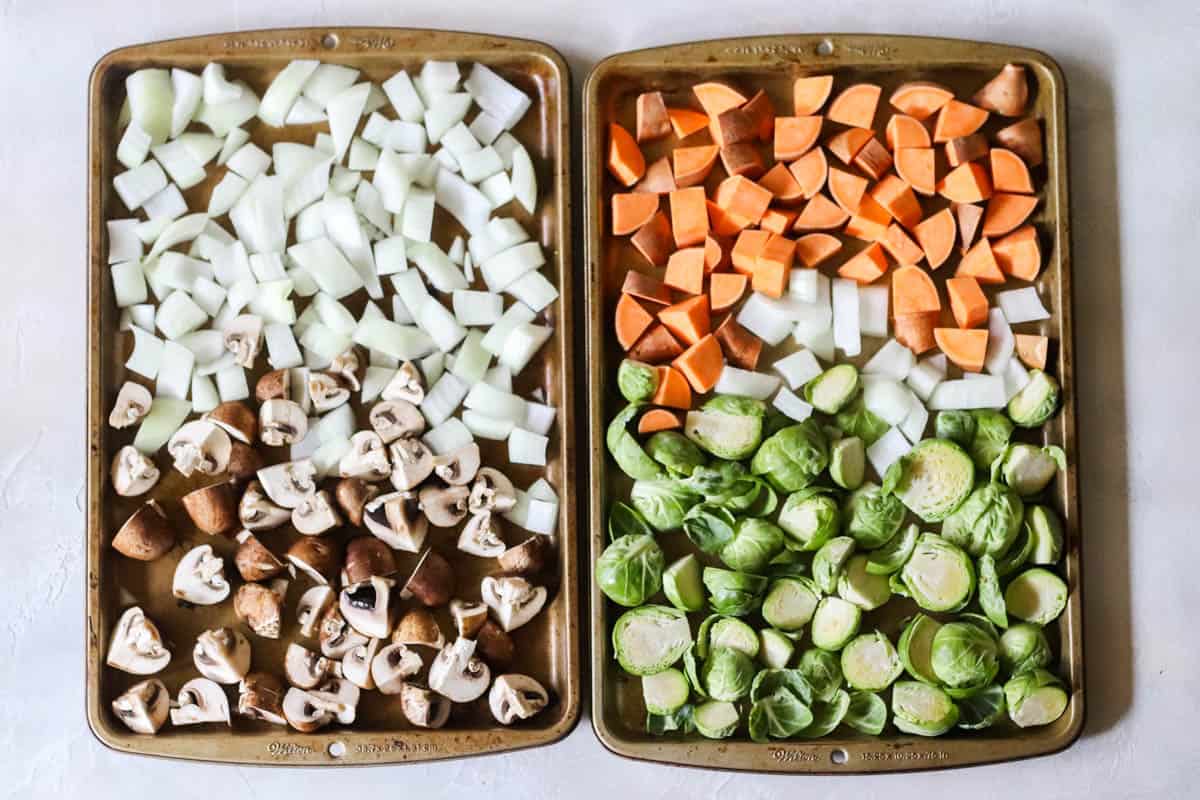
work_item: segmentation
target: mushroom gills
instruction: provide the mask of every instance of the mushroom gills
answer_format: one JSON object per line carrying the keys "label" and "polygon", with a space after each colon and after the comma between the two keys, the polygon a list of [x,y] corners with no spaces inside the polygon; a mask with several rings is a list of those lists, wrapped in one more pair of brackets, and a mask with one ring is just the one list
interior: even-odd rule
{"label": "mushroom gills", "polygon": [[136,733],[151,735],[156,734],[168,718],[169,704],[169,695],[163,683],[157,679],[148,679],[134,685],[112,701],[113,712],[130,730]]}
{"label": "mushroom gills", "polygon": [[165,669],[171,658],[171,652],[167,650],[157,627],[137,605],[125,611],[118,620],[111,635],[106,663],[110,666],[135,675],[150,675]]}
{"label": "mushroom gills", "polygon": [[206,678],[195,678],[185,683],[180,689],[177,696],[176,707],[170,708],[170,721],[175,726],[215,722],[230,723],[230,711],[228,701],[223,689],[215,682]]}
{"label": "mushroom gills", "polygon": [[529,719],[546,707],[549,697],[545,688],[538,682],[529,676],[521,674],[504,674],[495,679],[489,693],[489,706],[496,720],[502,724],[508,725],[518,720]]}

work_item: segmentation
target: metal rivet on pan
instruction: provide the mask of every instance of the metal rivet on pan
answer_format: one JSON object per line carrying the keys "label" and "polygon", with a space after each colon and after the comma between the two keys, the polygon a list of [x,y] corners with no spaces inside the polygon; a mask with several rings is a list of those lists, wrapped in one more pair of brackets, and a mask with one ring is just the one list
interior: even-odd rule
{"label": "metal rivet on pan", "polygon": [[327,49],[334,49],[338,47],[339,43],[339,37],[333,33],[327,33],[322,39],[322,46]]}
{"label": "metal rivet on pan", "polygon": [[346,752],[346,745],[341,741],[334,741],[327,746],[327,751],[330,756],[334,758],[340,758],[344,756]]}
{"label": "metal rivet on pan", "polygon": [[834,49],[833,42],[829,39],[824,39],[818,44],[817,49],[818,55],[827,56],[832,54]]}
{"label": "metal rivet on pan", "polygon": [[843,765],[847,763],[848,759],[848,754],[846,750],[839,748],[831,751],[831,760],[834,765]]}

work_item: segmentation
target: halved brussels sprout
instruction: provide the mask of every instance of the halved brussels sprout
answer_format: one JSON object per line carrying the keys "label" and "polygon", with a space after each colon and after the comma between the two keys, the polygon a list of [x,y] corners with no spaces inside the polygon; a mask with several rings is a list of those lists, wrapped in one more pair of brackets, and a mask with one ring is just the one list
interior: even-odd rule
{"label": "halved brussels sprout", "polygon": [[695,444],[682,434],[675,431],[659,431],[649,436],[644,446],[645,452],[655,461],[660,464],[671,474],[677,476],[689,476],[696,468],[707,464],[707,458]]}
{"label": "halved brussels sprout", "polygon": [[859,375],[857,370],[852,364],[840,364],[826,370],[820,375],[810,381],[804,386],[803,393],[806,401],[818,410],[828,414],[837,414],[855,395],[859,388]]}
{"label": "halved brussels sprout", "polygon": [[886,724],[887,718],[887,706],[881,697],[873,692],[865,691],[856,691],[849,694],[849,704],[843,721],[849,726],[860,733],[877,736],[881,734]]}
{"label": "halved brussels sprout", "polygon": [[642,678],[643,697],[647,712],[658,715],[671,715],[686,704],[690,695],[690,687],[683,673],[674,667]]}
{"label": "halved brussels sprout", "polygon": [[1041,627],[1028,623],[1018,623],[1006,630],[1000,638],[1000,658],[1002,667],[1011,677],[1030,670],[1045,668],[1053,661],[1050,645]]}
{"label": "halved brussels sprout", "polygon": [[646,535],[626,535],[612,542],[603,550],[596,563],[595,574],[598,586],[605,595],[618,604],[628,607],[639,606],[660,590],[664,560],[663,552],[653,537]]}
{"label": "halved brussels sprout", "polygon": [[940,736],[954,727],[959,718],[959,710],[948,694],[938,687],[916,681],[898,681],[892,687],[892,706],[893,722],[901,732],[924,736]]}
{"label": "halved brussels sprout", "polygon": [[958,611],[966,605],[975,589],[975,574],[971,561],[965,552],[949,541],[939,536],[924,533],[919,536],[912,555],[898,574],[910,597],[923,609],[936,612],[949,612]]}
{"label": "halved brussels sprout", "polygon": [[925,522],[935,522],[947,519],[968,497],[974,483],[974,469],[970,457],[954,442],[942,439],[928,439],[920,442],[907,454],[898,459],[888,468],[884,482],[884,490],[894,494],[903,504]]}
{"label": "halved brussels sprout", "polygon": [[976,467],[986,471],[1008,444],[1012,436],[1014,427],[1011,421],[1002,413],[988,409],[978,409],[970,412],[975,422],[975,431],[967,450]]}
{"label": "halved brussels sprout", "polygon": [[1025,571],[1012,580],[1005,591],[1005,599],[1008,611],[1013,616],[1026,622],[1044,626],[1058,618],[1065,608],[1068,596],[1068,588],[1061,578],[1046,569],[1036,567]]}
{"label": "halved brussels sprout", "polygon": [[695,709],[693,720],[697,731],[707,738],[714,739],[720,739],[727,738],[735,732],[740,722],[740,718],[737,706],[730,702],[710,701],[701,704]]}
{"label": "halved brussels sprout", "polygon": [[839,536],[831,539],[820,548],[814,556],[812,564],[813,579],[817,587],[826,594],[831,594],[836,591],[838,579],[843,571],[846,562],[855,549],[856,544],[853,538],[845,536]]}
{"label": "halved brussels sprout", "polygon": [[964,448],[969,448],[975,436],[976,430],[976,420],[970,411],[960,410],[945,410],[938,413],[935,422],[935,438],[951,441]]}
{"label": "halved brussels sprout", "polygon": [[772,738],[789,738],[809,726],[814,720],[813,714],[809,707],[793,694],[785,690],[779,690],[753,703],[748,718],[748,733],[754,742],[765,742]]}
{"label": "halved brussels sprout", "polygon": [[970,730],[978,730],[990,727],[1003,715],[1006,709],[1006,702],[1003,688],[997,684],[993,684],[970,696],[958,701],[959,713],[958,728]]}
{"label": "halved brussels sprout", "polygon": [[755,674],[754,666],[749,656],[739,650],[726,647],[716,647],[710,649],[709,655],[700,668],[700,678],[709,697],[716,700],[733,702],[741,699],[749,693]]}
{"label": "halved brussels sprout", "polygon": [[916,544],[919,533],[919,529],[915,524],[911,524],[895,534],[879,548],[868,554],[868,562],[866,568],[869,573],[876,575],[889,575],[899,571],[911,556]]}
{"label": "halved brussels sprout", "polygon": [[1065,712],[1069,698],[1060,680],[1050,672],[1042,669],[1034,669],[1011,678],[1004,686],[1004,692],[1010,718],[1017,726],[1022,728],[1047,725],[1054,722]]}
{"label": "halved brussels sprout", "polygon": [[829,462],[829,446],[824,433],[815,419],[811,417],[801,423],[786,427],[766,439],[754,454],[750,467],[752,474],[765,476],[769,483],[781,492],[794,492],[803,489],[827,467]]}
{"label": "halved brussels sprout", "polygon": [[652,735],[663,735],[676,732],[684,734],[692,733],[695,729],[694,718],[694,706],[686,704],[672,713],[664,715],[648,713],[646,721],[646,732]]}
{"label": "halved brussels sprout", "polygon": [[824,597],[818,605],[811,622],[810,637],[814,645],[822,649],[832,651],[840,650],[858,631],[861,620],[862,611],[860,607],[839,597]]}
{"label": "halved brussels sprout", "polygon": [[703,581],[710,595],[710,604],[715,613],[736,616],[745,616],[758,609],[761,603],[762,596],[767,587],[768,579],[762,576],[710,567],[705,567],[702,574]]}
{"label": "halved brussels sprout", "polygon": [[886,576],[873,574],[867,570],[868,560],[866,555],[861,553],[852,556],[848,561],[838,581],[837,594],[843,599],[853,603],[865,611],[871,611],[884,605],[891,597],[891,590]]}
{"label": "halved brussels sprout", "polygon": [[827,703],[833,700],[843,681],[843,677],[839,657],[831,652],[816,648],[812,648],[805,651],[800,658],[797,669],[812,690],[813,701]]}
{"label": "halved brussels sprout", "polygon": [[1027,508],[1024,523],[1024,529],[1031,543],[1031,550],[1028,561],[1038,565],[1048,565],[1055,564],[1061,559],[1064,540],[1062,526],[1057,514],[1046,506],[1036,505]]}
{"label": "halved brussels sprout", "polygon": [[1020,530],[1024,509],[1023,503],[1015,492],[1002,484],[988,483],[975,489],[957,509],[946,518],[940,534],[975,557],[986,554],[998,557],[1004,554],[1011,546]]}
{"label": "halved brussels sprout", "polygon": [[811,708],[813,719],[811,723],[796,734],[799,738],[813,739],[823,737],[834,731],[846,716],[850,703],[850,695],[845,691],[839,688],[830,702],[815,702]]}
{"label": "halved brussels sprout", "polygon": [[772,669],[782,669],[787,666],[795,652],[795,643],[785,634],[773,628],[765,628],[759,631],[760,648],[759,653],[759,659],[765,667]]}
{"label": "halved brussels sprout", "polygon": [[979,603],[988,619],[997,626],[1001,628],[1007,628],[1008,624],[1006,607],[994,559],[987,554],[978,559]]}
{"label": "halved brussels sprout", "polygon": [[1035,543],[1033,538],[1028,534],[1029,509],[1026,509],[1026,517],[1021,529],[1013,543],[1005,554],[996,560],[996,569],[998,576],[1004,577],[1018,570],[1027,562],[1032,555]]}
{"label": "halved brussels sprout", "polygon": [[894,496],[884,491],[876,484],[868,482],[850,494],[845,503],[843,510],[846,532],[850,536],[861,546],[867,549],[871,549],[881,546],[900,530],[905,514],[905,508],[901,501]]}
{"label": "halved brussels sprout", "polygon": [[865,473],[865,446],[863,440],[856,436],[850,436],[836,441],[831,445],[829,470],[831,479],[840,487],[849,490],[854,490],[863,484]]}
{"label": "halved brussels sprout", "polygon": [[1002,482],[1010,487],[1024,498],[1039,494],[1053,479],[1058,471],[1066,469],[1066,460],[1064,451],[1057,446],[1039,447],[1023,443],[1014,443],[1008,445],[992,465],[992,480]]}
{"label": "halved brussels sprout", "polygon": [[606,443],[610,453],[620,469],[635,480],[652,480],[661,476],[661,470],[658,464],[646,454],[639,442],[627,428],[629,424],[640,412],[643,407],[639,404],[630,404],[615,416],[608,426],[606,437]]}
{"label": "halved brussels sprout", "polygon": [[700,564],[695,554],[687,554],[667,567],[662,576],[662,588],[669,601],[676,607],[684,611],[695,612],[703,609],[704,595]]}
{"label": "halved brussels sprout", "polygon": [[999,671],[998,643],[995,637],[979,626],[969,622],[955,621],[941,626],[933,638],[931,661],[934,673],[952,695],[966,696],[988,685]]}
{"label": "halved brussels sprout", "polygon": [[681,525],[686,535],[701,551],[711,554],[718,554],[725,545],[732,541],[735,531],[736,520],[732,513],[726,509],[714,506],[707,503],[703,503],[691,507],[684,516]]}
{"label": "halved brussels sprout", "polygon": [[824,490],[812,486],[788,495],[778,516],[778,524],[788,536],[784,543],[789,548],[804,551],[817,550],[839,531],[840,512],[836,501]]}
{"label": "halved brussels sprout", "polygon": [[882,691],[892,684],[903,672],[903,665],[896,650],[888,638],[878,631],[858,636],[846,644],[841,654],[841,669],[847,683],[853,688],[868,691]]}
{"label": "halved brussels sprout", "polygon": [[615,654],[622,668],[634,675],[644,676],[660,672],[676,663],[692,643],[691,631],[686,615],[677,609],[658,605],[646,605],[626,611],[615,622],[612,637]]}
{"label": "halved brussels sprout", "polygon": [[634,507],[652,527],[659,531],[669,531],[679,529],[687,512],[700,498],[689,491],[677,481],[665,480],[636,480],[631,490],[629,499]]}
{"label": "halved brussels sprout", "polygon": [[624,503],[618,501],[613,503],[610,508],[608,520],[608,532],[610,541],[614,541],[619,538],[626,535],[653,535],[654,530],[637,511]]}
{"label": "halved brussels sprout", "polygon": [[618,367],[617,376],[618,389],[627,402],[631,403],[648,402],[658,389],[659,385],[658,371],[654,366],[630,359],[624,359]]}
{"label": "halved brussels sprout", "polygon": [[811,580],[801,577],[789,577],[774,580],[770,585],[762,606],[761,612],[764,620],[775,628],[785,631],[797,631],[810,622],[820,599],[820,593]]}
{"label": "halved brussels sprout", "polygon": [[890,427],[888,423],[866,408],[864,398],[860,395],[836,415],[835,420],[837,427],[848,436],[853,436],[862,440],[865,446],[871,446],[888,431]]}
{"label": "halved brussels sprout", "polygon": [[1009,416],[1015,424],[1028,428],[1038,427],[1048,420],[1058,408],[1060,392],[1058,381],[1040,369],[1034,369],[1029,372],[1029,382],[1009,401],[1007,409]]}
{"label": "halved brussels sprout", "polygon": [[736,571],[757,573],[763,571],[774,557],[784,548],[784,533],[777,525],[764,519],[748,518],[740,520],[735,529],[734,538],[723,547],[720,553],[721,560],[728,566]]}
{"label": "halved brussels sprout", "polygon": [[907,624],[902,633],[898,643],[898,653],[907,673],[918,681],[935,685],[939,682],[932,666],[932,647],[934,638],[941,627],[941,623],[925,614],[917,613]]}
{"label": "halved brussels sprout", "polygon": [[779,691],[786,691],[793,694],[806,705],[810,705],[814,699],[813,689],[800,669],[765,669],[758,672],[752,684],[750,695],[752,701],[757,701]]}
{"label": "halved brussels sprout", "polygon": [[739,619],[731,617],[718,617],[709,627],[707,639],[707,647],[710,651],[714,649],[723,647],[737,650],[754,659],[759,653],[759,641],[757,633],[748,625]]}
{"label": "halved brussels sprout", "polygon": [[755,451],[762,438],[763,423],[766,407],[763,402],[751,398],[727,395],[717,395],[702,405],[699,410],[689,411],[686,417],[684,428],[685,435],[702,449],[719,458],[733,460],[739,460],[747,457]]}

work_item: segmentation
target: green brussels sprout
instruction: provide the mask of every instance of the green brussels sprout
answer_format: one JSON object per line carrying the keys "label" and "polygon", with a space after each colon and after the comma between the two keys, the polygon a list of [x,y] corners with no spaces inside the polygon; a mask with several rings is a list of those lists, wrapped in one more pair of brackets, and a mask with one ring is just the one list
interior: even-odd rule
{"label": "green brussels sprout", "polygon": [[618,368],[617,375],[618,389],[628,403],[648,402],[659,388],[659,380],[658,371],[654,366],[630,359],[623,359]]}
{"label": "green brussels sprout", "polygon": [[810,708],[791,692],[782,689],[753,702],[747,721],[750,738],[756,742],[765,742],[772,738],[787,738],[795,735],[813,722],[814,717]]}
{"label": "green brussels sprout", "polygon": [[835,420],[838,427],[847,435],[859,438],[867,446],[872,445],[888,431],[890,427],[888,423],[866,408],[863,397],[861,395],[836,415]]}
{"label": "green brussels sprout", "polygon": [[697,466],[683,482],[690,491],[702,495],[707,499],[726,495],[742,480],[750,477],[743,465],[738,462],[718,459],[706,465]]}
{"label": "green brussels sprout", "polygon": [[868,554],[867,572],[876,575],[889,575],[899,571],[911,556],[919,536],[919,529],[915,524],[911,524],[894,535],[881,546]]}
{"label": "green brussels sprout", "polygon": [[697,630],[695,648],[696,655],[701,659],[707,658],[709,650],[709,642],[711,629],[719,620],[731,618],[718,614],[709,614],[702,622]]}
{"label": "green brussels sprout", "polygon": [[692,506],[687,512],[681,524],[686,535],[701,551],[711,554],[717,554],[734,538],[736,519],[730,511],[707,503]]}
{"label": "green brussels sprout", "polygon": [[627,607],[639,606],[659,591],[664,563],[663,552],[653,537],[645,535],[622,536],[608,545],[597,560],[595,570],[597,583],[602,592],[614,602]]}
{"label": "green brussels sprout", "polygon": [[742,652],[752,659],[758,656],[759,648],[759,640],[756,632],[751,627],[741,620],[736,618],[717,615],[714,620],[711,616],[712,623],[708,626],[707,637],[705,644],[705,653],[717,648],[724,647]]}
{"label": "green brussels sprout", "polygon": [[955,726],[959,718],[959,709],[947,693],[938,687],[916,681],[898,681],[892,687],[892,711],[894,724],[901,732],[924,736],[940,736]]}
{"label": "green brussels sprout", "polygon": [[847,498],[843,511],[846,533],[864,548],[871,549],[881,546],[900,530],[905,514],[905,508],[902,502],[893,495],[883,492],[877,484],[867,482]]}
{"label": "green brussels sprout", "polygon": [[828,443],[819,425],[812,417],[801,423],[784,428],[763,442],[751,461],[751,472],[756,475],[764,475],[775,488],[783,492],[794,492],[804,488],[829,465]]}
{"label": "green brussels sprout", "polygon": [[778,497],[774,489],[764,480],[757,476],[748,476],[737,481],[724,493],[713,498],[710,502],[717,502],[729,509],[753,517],[764,517],[774,512],[778,504]]}
{"label": "green brussels sprout", "polygon": [[708,696],[715,700],[732,702],[739,700],[749,694],[755,671],[751,658],[741,651],[726,647],[716,647],[711,649],[708,657],[700,668],[700,676]]}
{"label": "green brussels sprout", "polygon": [[673,475],[688,476],[698,467],[707,463],[707,459],[697,446],[686,437],[675,431],[659,431],[650,436],[644,446],[646,453],[655,461],[663,466]]}
{"label": "green brussels sprout", "polygon": [[848,712],[850,703],[850,696],[846,691],[838,689],[829,702],[815,702],[812,707],[813,721],[805,728],[796,734],[799,738],[813,739],[822,737],[832,733],[843,720]]}
{"label": "green brussels sprout", "polygon": [[975,422],[975,431],[967,450],[976,467],[986,471],[1008,444],[1014,431],[1012,422],[1002,413],[987,409],[977,409],[970,412]]}
{"label": "green brussels sprout", "polygon": [[699,663],[697,659],[697,655],[698,643],[696,648],[689,648],[683,653],[684,672],[693,692],[700,697],[708,699],[699,675]]}
{"label": "green brussels sprout", "polygon": [[767,407],[764,419],[763,435],[766,437],[772,435],[787,426],[794,424],[794,420],[772,405]]}
{"label": "green brussels sprout", "polygon": [[899,573],[899,581],[913,600],[923,609],[935,612],[957,612],[966,605],[975,589],[976,577],[971,560],[963,550],[943,537],[924,533],[918,539],[914,552]]}
{"label": "green brussels sprout", "polygon": [[696,730],[694,719],[695,708],[690,704],[686,704],[670,714],[661,715],[652,713],[647,713],[646,728],[647,733],[660,736],[671,733],[689,734]]}
{"label": "green brussels sprout", "polygon": [[974,440],[976,429],[976,419],[969,411],[961,410],[945,410],[938,413],[935,422],[935,438],[952,441],[964,448],[969,448]]}
{"label": "green brussels sprout", "polygon": [[887,707],[885,702],[878,694],[868,691],[857,691],[849,693],[849,704],[843,721],[853,729],[861,733],[876,736],[880,735],[886,726],[887,716]]}
{"label": "green brussels sprout", "polygon": [[671,667],[692,646],[692,638],[687,616],[681,611],[670,607],[658,605],[645,605],[625,611],[615,622],[612,637],[615,654],[622,668],[631,674],[641,676],[651,675]]}
{"label": "green brussels sprout", "polygon": [[782,631],[798,631],[811,620],[820,599],[820,593],[811,580],[802,577],[779,578],[772,581],[763,602],[761,613],[767,623]]}
{"label": "green brussels sprout", "polygon": [[898,653],[905,669],[912,678],[925,683],[936,685],[938,681],[932,666],[932,647],[934,638],[941,627],[941,623],[931,617],[918,613],[905,626],[897,645]]}
{"label": "green brussels sprout", "polygon": [[870,573],[867,569],[868,561],[866,554],[859,553],[852,556],[847,562],[838,580],[837,590],[839,597],[854,604],[866,612],[883,606],[892,596],[887,577]]}
{"label": "green brussels sprout", "polygon": [[710,595],[710,605],[716,613],[734,616],[745,616],[758,609],[769,580],[762,576],[710,567],[705,567],[703,571],[703,581]]}
{"label": "green brussels sprout", "polygon": [[1002,687],[997,684],[992,684],[972,695],[958,701],[959,713],[958,727],[967,730],[981,730],[992,726],[1004,713],[1006,709],[1005,693]]}
{"label": "green brussels sprout", "polygon": [[884,494],[893,494],[908,508],[925,522],[937,522],[946,519],[969,495],[974,484],[974,471],[972,461],[963,449],[948,439],[928,439],[920,442],[907,454],[896,460],[885,472],[883,487]]}
{"label": "green brussels sprout", "polygon": [[961,696],[965,696],[988,685],[999,671],[999,654],[997,639],[979,626],[968,622],[956,621],[942,625],[935,635],[932,644],[931,661],[934,673],[952,695],[961,692]]}
{"label": "green brussels sprout", "polygon": [[720,553],[721,560],[732,569],[742,572],[758,573],[765,569],[772,559],[783,549],[784,533],[777,525],[764,519],[748,518],[740,521],[736,526],[734,538],[723,547]]}
{"label": "green brussels sprout", "polygon": [[1064,451],[1060,447],[1050,446],[1041,448],[1022,443],[1009,444],[992,465],[992,480],[1002,482],[1010,487],[1022,497],[1029,497],[1037,494],[1045,488],[1059,471],[1066,469],[1066,460]]}
{"label": "green brussels sprout", "polygon": [[978,559],[979,604],[990,622],[1001,628],[1007,628],[1008,624],[1006,604],[1001,590],[999,576],[997,572],[995,559],[985,554]]}
{"label": "green brussels sprout", "polygon": [[864,479],[865,473],[865,446],[863,440],[855,435],[837,440],[831,445],[829,470],[832,480],[840,487],[847,490],[854,490],[860,487]]}
{"label": "green brussels sprout", "polygon": [[844,568],[846,562],[855,549],[855,540],[847,536],[839,536],[831,539],[822,546],[815,554],[812,563],[813,580],[819,589],[826,594],[833,594],[836,590],[838,580]]}
{"label": "green brussels sprout", "polygon": [[1040,567],[1034,567],[1020,574],[1009,583],[1005,591],[1005,601],[1009,614],[1026,622],[1044,626],[1058,618],[1066,607],[1068,593],[1068,588],[1061,578],[1049,571]]}
{"label": "green brussels sprout", "polygon": [[703,610],[704,592],[701,578],[700,563],[694,554],[689,553],[668,566],[662,576],[662,585],[664,593],[673,605],[683,611],[694,612]]}
{"label": "green brussels sprout", "polygon": [[1040,369],[1034,369],[1029,372],[1030,381],[1008,402],[1008,415],[1016,425],[1027,428],[1038,427],[1048,420],[1056,411],[1059,403],[1060,391],[1058,381]]}
{"label": "green brussels sprout", "polygon": [[767,667],[771,669],[782,669],[787,666],[795,652],[795,644],[786,634],[773,628],[765,628],[759,631],[760,648],[759,653],[759,660]]}
{"label": "green brussels sprout", "polygon": [[839,657],[835,653],[817,648],[810,648],[803,653],[797,666],[797,670],[811,689],[813,702],[831,702],[844,681]]}
{"label": "green brussels sprout", "polygon": [[1020,674],[1010,679],[1004,686],[1004,693],[1010,719],[1020,728],[1047,725],[1057,720],[1065,712],[1069,698],[1060,680],[1051,673],[1042,669],[1034,669]]}
{"label": "green brussels sprout", "polygon": [[751,686],[750,699],[755,702],[771,695],[779,691],[786,691],[796,696],[804,705],[811,705],[814,699],[814,692],[803,672],[798,669],[769,668],[758,671]]}
{"label": "green brussels sprout", "polygon": [[1008,628],[1000,638],[1000,658],[1002,667],[1011,677],[1030,670],[1045,668],[1052,662],[1052,654],[1049,642],[1040,626],[1027,623],[1018,623]]}
{"label": "green brussels sprout", "polygon": [[609,510],[608,525],[609,540],[613,541],[627,535],[653,535],[654,531],[636,510],[619,501],[613,503]]}
{"label": "green brussels sprout", "polygon": [[820,601],[811,621],[810,636],[814,645],[824,650],[835,651],[839,650],[858,633],[863,610],[857,605],[839,597],[827,596]]}
{"label": "green brussels sprout", "polygon": [[902,673],[903,665],[895,649],[889,639],[879,631],[858,636],[846,644],[841,654],[841,669],[847,683],[855,689],[869,691],[882,691],[892,684]]}
{"label": "green brussels sprout", "polygon": [[976,557],[986,554],[996,557],[1002,556],[1013,543],[1020,530],[1025,507],[1016,492],[1001,484],[989,483],[976,488],[944,521],[941,535]]}
{"label": "green brussels sprout", "polygon": [[683,673],[676,668],[669,668],[660,672],[642,678],[643,699],[648,712],[657,715],[672,715],[686,704],[690,695],[690,687]]}
{"label": "green brussels sprout", "polygon": [[630,492],[630,500],[634,508],[658,531],[667,531],[679,529],[687,512],[700,498],[690,492],[678,482],[667,480],[636,480]]}
{"label": "green brussels sprout", "polygon": [[778,516],[778,525],[787,535],[784,544],[791,549],[806,551],[817,550],[839,532],[840,512],[836,501],[822,489],[810,487],[788,495]]}
{"label": "green brussels sprout", "polygon": [[697,731],[706,738],[715,739],[722,739],[731,736],[736,730],[740,722],[740,716],[737,706],[730,702],[722,702],[713,700],[702,704],[695,709],[693,720]]}
{"label": "green brussels sprout", "polygon": [[1030,558],[1034,549],[1034,540],[1028,533],[1030,525],[1030,515],[1031,509],[1026,509],[1025,519],[1020,532],[1006,553],[996,560],[996,572],[999,577],[1004,577],[1021,568]]}
{"label": "green brussels sprout", "polygon": [[686,417],[684,431],[687,437],[708,453],[721,459],[738,460],[748,457],[758,447],[762,437],[763,422],[766,409],[764,402],[750,398],[728,395],[717,395],[703,404],[699,410],[689,411]]}
{"label": "green brussels sprout", "polygon": [[628,425],[638,414],[643,406],[632,403],[615,416],[609,425],[606,434],[606,446],[620,469],[635,480],[651,480],[661,476],[659,465],[645,453],[638,441],[628,429]]}
{"label": "green brussels sprout", "polygon": [[1031,547],[1028,559],[1032,564],[1047,565],[1055,564],[1061,559],[1064,541],[1062,525],[1054,511],[1043,505],[1034,505],[1027,509],[1023,529],[1030,539]]}
{"label": "green brussels sprout", "polygon": [[826,370],[820,375],[812,379],[804,386],[803,393],[806,401],[818,410],[831,415],[836,414],[852,399],[859,389],[859,377],[857,369],[852,364],[840,364]]}

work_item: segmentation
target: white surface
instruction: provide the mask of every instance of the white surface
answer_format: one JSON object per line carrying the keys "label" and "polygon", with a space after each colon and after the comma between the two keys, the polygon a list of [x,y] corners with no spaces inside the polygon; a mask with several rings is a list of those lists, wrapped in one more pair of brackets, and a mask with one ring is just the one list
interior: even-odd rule
{"label": "white surface", "polygon": [[[1193,368],[1200,350],[1195,303],[1200,291],[1196,133],[1200,128],[1200,13],[1194,3],[1128,3],[961,0],[950,7],[921,0],[868,4],[820,1],[723,3],[618,1],[559,4],[528,2],[378,3],[301,0],[275,3],[0,0],[0,93],[6,107],[0,133],[0,228],[6,285],[0,296],[0,362],[11,390],[0,401],[0,531],[5,545],[0,564],[0,645],[0,797],[151,797],[366,797],[368,788],[387,786],[406,797],[631,798],[853,797],[1166,798],[1193,796],[1200,763],[1194,735],[1200,710],[1200,595],[1196,481],[1189,453],[1198,443]],[[82,714],[83,469],[86,79],[91,66],[106,50],[130,43],[223,30],[330,23],[462,27],[544,39],[566,54],[578,88],[590,66],[607,53],[679,40],[806,29],[922,33],[1020,43],[1049,51],[1064,66],[1069,83],[1078,357],[1087,574],[1088,724],[1083,738],[1063,755],[1006,766],[857,779],[750,776],[669,768],[617,759],[597,744],[586,718],[566,741],[553,748],[439,765],[350,770],[240,769],[132,758],[108,752],[90,736]]]}

